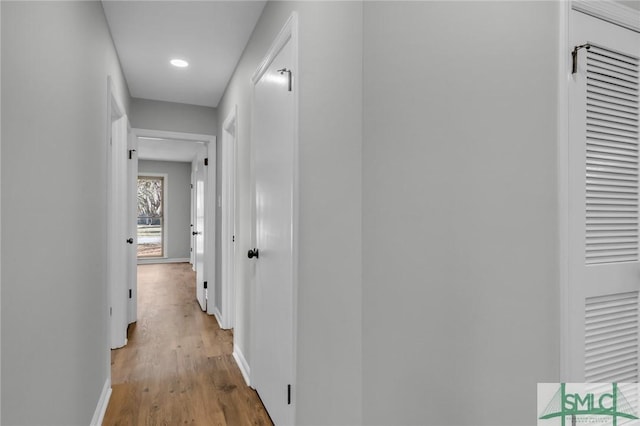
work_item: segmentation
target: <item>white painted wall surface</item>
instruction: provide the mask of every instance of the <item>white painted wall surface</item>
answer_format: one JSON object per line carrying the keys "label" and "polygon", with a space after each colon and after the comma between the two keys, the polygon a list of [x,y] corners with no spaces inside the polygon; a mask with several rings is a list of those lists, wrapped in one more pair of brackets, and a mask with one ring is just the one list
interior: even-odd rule
{"label": "white painted wall surface", "polygon": [[[0,313],[0,423],[2,418],[2,398],[1,393],[2,383],[1,364],[2,366],[1,356],[2,352],[1,335],[1,320],[2,316]],[[0,308],[2,304],[1,299],[2,290],[1,279],[2,276],[1,271],[1,265],[2,261],[1,250],[1,243],[0,245]],[[1,104],[0,100],[0,153],[1,153],[2,127],[1,123],[2,121]],[[2,34],[1,27],[2,29],[1,21],[2,23],[1,13],[2,7],[0,7],[0,47],[1,45]],[[1,155],[0,157],[0,189],[1,187]],[[1,61],[1,53],[0,56],[0,83],[1,81],[1,68],[2,70]],[[0,225],[1,223],[1,196],[0,194]],[[1,232],[1,225],[0,228],[0,241],[2,241]],[[1,100],[1,83],[0,85],[0,98]]]}
{"label": "white painted wall surface", "polygon": [[[362,97],[362,2],[278,2],[268,2],[218,109],[218,122],[222,123],[234,105],[238,104],[238,235],[238,311],[234,338],[250,364],[250,303],[252,299],[249,262],[246,255],[250,241],[250,182],[251,76],[293,10],[299,13],[300,45],[300,65],[299,76],[300,94],[300,238],[298,300],[296,411],[296,424],[359,424],[361,420],[361,202],[359,194],[361,189]],[[220,128],[217,140],[223,140]]]}
{"label": "white painted wall surface", "polygon": [[369,425],[535,425],[536,383],[559,381],[559,291],[557,225],[556,90],[559,4],[551,2],[364,2],[363,264],[363,422]]}
{"label": "white painted wall surface", "polygon": [[190,216],[191,190],[191,163],[163,161],[139,160],[139,175],[146,173],[166,173],[168,183],[166,187],[167,195],[167,215],[168,219],[165,240],[167,258],[176,259],[186,259],[190,258],[191,220]]}
{"label": "white painted wall surface", "polygon": [[108,327],[106,238],[107,74],[113,77],[123,105],[128,108],[128,95],[100,2],[21,2],[1,1],[2,98],[2,201],[2,271],[2,417],[0,423],[8,425],[87,425],[91,420],[105,382],[110,376],[110,354],[108,348]]}
{"label": "white painted wall surface", "polygon": [[212,135],[217,133],[217,119],[216,108],[161,101],[135,98],[131,99],[131,119],[132,127],[136,128],[180,132]]}
{"label": "white painted wall surface", "polygon": [[640,1],[638,0],[614,0],[627,6],[637,10],[640,10]]}

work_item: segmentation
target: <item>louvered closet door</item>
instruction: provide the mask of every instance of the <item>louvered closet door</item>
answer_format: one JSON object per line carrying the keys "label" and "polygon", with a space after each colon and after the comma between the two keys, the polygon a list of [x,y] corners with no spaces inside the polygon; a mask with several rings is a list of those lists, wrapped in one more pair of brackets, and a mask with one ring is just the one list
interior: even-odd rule
{"label": "louvered closet door", "polygon": [[569,324],[568,375],[563,380],[581,382],[636,382],[638,378],[638,292],[640,288],[638,190],[639,72],[640,34],[573,10],[571,48],[588,43],[591,47],[578,52],[578,70],[570,84],[569,199],[569,263],[568,320]]}

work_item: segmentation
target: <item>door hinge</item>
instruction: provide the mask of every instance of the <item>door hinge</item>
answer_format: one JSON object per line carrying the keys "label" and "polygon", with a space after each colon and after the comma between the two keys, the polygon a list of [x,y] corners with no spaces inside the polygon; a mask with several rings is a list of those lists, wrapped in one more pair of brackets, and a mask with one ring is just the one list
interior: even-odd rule
{"label": "door hinge", "polygon": [[233,235],[232,238],[232,242],[235,242],[235,235]]}
{"label": "door hinge", "polygon": [[291,403],[291,384],[288,384],[287,387],[287,404],[290,405]]}
{"label": "door hinge", "polygon": [[193,184],[190,185],[191,189],[193,189]]}
{"label": "door hinge", "polygon": [[204,289],[207,289],[208,287],[208,282],[206,281],[204,281]]}
{"label": "door hinge", "polygon": [[129,159],[132,159],[133,152],[137,152],[136,151],[135,149],[132,149],[128,151],[129,155]]}
{"label": "door hinge", "polygon": [[278,72],[282,75],[285,73],[289,74],[288,75],[288,91],[291,92],[292,90],[292,72],[291,70],[286,68],[282,68],[282,69],[276,71]]}
{"label": "door hinge", "polygon": [[112,307],[110,307],[110,316],[112,316]]}
{"label": "door hinge", "polygon": [[580,46],[575,46],[571,54],[572,54],[572,74],[576,74],[577,73],[578,61],[578,51],[584,48],[588,50],[591,48],[591,45],[587,43],[588,44],[578,45]]}
{"label": "door hinge", "polygon": [[132,289],[129,289],[129,297],[131,300],[132,296]]}
{"label": "door hinge", "polygon": [[204,165],[207,166],[208,166],[208,162],[209,162],[208,160],[210,159],[206,158],[204,160]]}

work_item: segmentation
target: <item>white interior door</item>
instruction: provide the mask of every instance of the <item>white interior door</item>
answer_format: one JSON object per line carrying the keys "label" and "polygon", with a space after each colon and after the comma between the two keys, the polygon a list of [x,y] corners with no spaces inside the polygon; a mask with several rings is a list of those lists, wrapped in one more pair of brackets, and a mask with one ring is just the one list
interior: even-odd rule
{"label": "white interior door", "polygon": [[128,130],[128,122],[125,114],[112,121],[109,163],[109,213],[108,217],[109,243],[109,272],[111,333],[111,348],[118,348],[126,345],[127,340],[128,310],[128,246],[127,241],[129,232],[127,219],[129,215],[128,200],[129,183],[127,179]]}
{"label": "white interior door", "polygon": [[198,155],[195,173],[195,188],[196,210],[196,218],[193,232],[195,236],[196,296],[202,310],[207,311],[207,303],[206,294],[204,286],[205,279],[205,234],[205,178],[204,153]]}
{"label": "white interior door", "polygon": [[295,99],[292,78],[295,71],[293,42],[290,37],[272,55],[273,60],[261,76],[255,81],[252,141],[254,156],[255,188],[255,238],[257,257],[254,250],[256,299],[255,308],[255,354],[252,354],[251,381],[276,425],[291,425],[294,421],[291,388],[294,376],[294,295],[295,265],[294,261],[295,221],[294,213],[296,198],[294,186],[296,169]]}
{"label": "white interior door", "polygon": [[127,175],[128,177],[128,212],[127,223],[129,231],[127,241],[129,245],[128,250],[128,298],[128,323],[132,323],[137,321],[137,215],[137,189],[138,167],[138,139],[134,132],[129,134]]}
{"label": "white interior door", "polygon": [[227,118],[223,124],[222,155],[221,210],[222,216],[221,225],[221,301],[222,327],[228,329],[233,328],[235,324],[235,263],[236,259],[235,200],[236,148],[236,108]]}
{"label": "white interior door", "polygon": [[[206,155],[206,161],[205,172],[204,193],[205,201],[204,205],[205,213],[204,225],[205,229],[204,238],[204,252],[205,294],[207,310],[205,311],[210,315],[215,315],[215,290],[213,287],[214,278],[216,275],[215,237],[216,217],[216,147],[215,138],[213,138],[205,145]],[[211,286],[206,285],[207,281]]]}
{"label": "white interior door", "polygon": [[577,50],[577,70],[570,83],[569,195],[569,249],[568,334],[567,381],[582,382],[636,382],[638,378],[638,295],[640,288],[640,267],[638,255],[638,107],[640,34],[578,12],[572,11],[571,47],[589,45]]}
{"label": "white interior door", "polygon": [[191,179],[191,187],[190,210],[190,262],[194,271],[196,267],[195,258],[195,235],[192,234],[195,229],[196,213],[196,204],[195,181],[195,170],[197,166],[195,161],[192,162]]}

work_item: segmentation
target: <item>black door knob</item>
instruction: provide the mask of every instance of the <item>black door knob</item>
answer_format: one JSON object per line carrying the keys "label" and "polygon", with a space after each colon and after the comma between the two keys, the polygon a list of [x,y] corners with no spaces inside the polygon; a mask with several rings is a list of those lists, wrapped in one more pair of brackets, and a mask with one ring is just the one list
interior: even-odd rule
{"label": "black door knob", "polygon": [[192,231],[192,235],[194,236],[198,234],[198,232],[194,231]]}
{"label": "black door knob", "polygon": [[134,241],[133,238],[129,237],[131,238],[129,238],[125,241],[130,244],[133,244]]}
{"label": "black door knob", "polygon": [[253,248],[255,249],[250,249],[248,252],[248,258],[250,259],[254,257],[257,258],[259,258],[259,252],[257,248]]}

